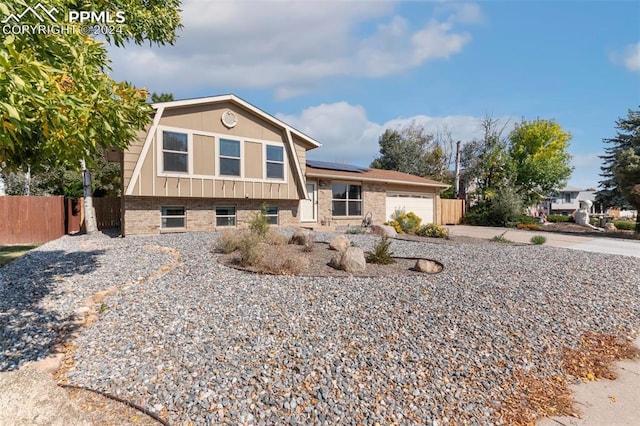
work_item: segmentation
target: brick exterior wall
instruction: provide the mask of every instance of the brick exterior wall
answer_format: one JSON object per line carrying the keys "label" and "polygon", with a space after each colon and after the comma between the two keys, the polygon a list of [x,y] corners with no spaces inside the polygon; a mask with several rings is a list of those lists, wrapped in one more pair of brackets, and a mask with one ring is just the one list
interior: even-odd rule
{"label": "brick exterior wall", "polygon": [[[163,232],[206,231],[216,231],[215,220],[215,207],[220,206],[236,206],[236,224],[238,228],[247,227],[252,215],[260,210],[263,203],[278,207],[278,226],[293,226],[298,225],[300,221],[298,200],[252,200],[161,197],[124,196],[124,214],[123,227],[124,235],[155,234]],[[161,229],[161,207],[185,207],[185,228],[179,231],[168,229]]]}
{"label": "brick exterior wall", "polygon": [[362,210],[363,216],[351,217],[336,217],[332,216],[332,181],[328,180],[320,180],[318,186],[318,225],[328,220],[332,226],[360,226],[365,215],[371,211],[373,224],[382,224],[386,219],[386,190],[384,186],[370,183],[366,183],[362,184]]}

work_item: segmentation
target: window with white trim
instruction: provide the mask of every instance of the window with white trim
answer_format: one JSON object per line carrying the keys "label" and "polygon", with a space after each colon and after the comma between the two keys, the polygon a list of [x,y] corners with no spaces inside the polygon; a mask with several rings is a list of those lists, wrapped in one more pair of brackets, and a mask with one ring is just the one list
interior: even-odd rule
{"label": "window with white trim", "polygon": [[186,133],[182,133],[169,131],[163,131],[163,172],[188,172],[188,136]]}
{"label": "window with white trim", "polygon": [[181,228],[185,228],[185,220],[186,216],[184,207],[161,207],[161,229]]}
{"label": "window with white trim", "polygon": [[332,216],[362,216],[362,189],[360,185],[355,185],[340,183],[332,183]]}
{"label": "window with white trim", "polygon": [[284,179],[284,148],[281,146],[270,145],[266,145],[266,177],[272,179]]}
{"label": "window with white trim", "polygon": [[233,176],[241,176],[240,147],[240,141],[221,138],[219,142],[219,157],[220,175]]}
{"label": "window with white trim", "polygon": [[278,225],[278,207],[274,206],[267,206],[266,209],[266,215],[267,223],[270,225]]}
{"label": "window with white trim", "polygon": [[236,226],[236,208],[233,206],[217,206],[216,209],[216,226],[220,227],[229,226]]}

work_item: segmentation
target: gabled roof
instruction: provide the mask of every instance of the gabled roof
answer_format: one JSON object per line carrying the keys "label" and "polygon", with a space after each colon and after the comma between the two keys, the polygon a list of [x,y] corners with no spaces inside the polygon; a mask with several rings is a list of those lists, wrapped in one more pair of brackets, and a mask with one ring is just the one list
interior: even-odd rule
{"label": "gabled roof", "polygon": [[308,162],[305,175],[309,177],[343,179],[372,182],[400,184],[418,186],[448,188],[450,185],[438,181],[396,171],[371,168],[361,168],[353,166],[361,171],[351,171],[314,167]]}
{"label": "gabled roof", "polygon": [[255,106],[244,100],[232,94],[221,95],[206,97],[188,99],[155,103],[151,105],[157,110],[163,109],[165,110],[180,107],[200,105],[225,101],[233,103],[255,114],[281,128],[287,129],[292,133],[311,145],[313,149],[323,145],[314,139]]}

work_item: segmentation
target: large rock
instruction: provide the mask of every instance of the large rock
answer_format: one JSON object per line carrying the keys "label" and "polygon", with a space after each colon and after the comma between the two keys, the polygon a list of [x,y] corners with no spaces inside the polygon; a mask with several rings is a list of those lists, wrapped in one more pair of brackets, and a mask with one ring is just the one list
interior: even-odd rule
{"label": "large rock", "polygon": [[85,415],[69,397],[65,390],[57,386],[49,374],[36,370],[22,370],[0,373],[0,425],[29,426],[64,426],[68,425],[91,426],[92,424]]}
{"label": "large rock", "polygon": [[357,247],[348,247],[346,250],[337,252],[330,260],[329,265],[337,269],[343,270],[348,273],[354,273],[366,271],[366,262],[364,253],[362,249]]}
{"label": "large rock", "polygon": [[371,228],[371,233],[374,235],[380,236],[382,237],[393,238],[397,236],[397,234],[396,230],[392,226],[384,225],[373,225]]}
{"label": "large rock", "polygon": [[301,228],[298,228],[294,233],[290,239],[288,244],[293,244],[297,245],[308,246],[313,244],[313,233],[309,230]]}
{"label": "large rock", "polygon": [[426,259],[418,259],[414,267],[415,271],[427,273],[437,273],[442,271],[443,265],[438,262],[432,260]]}
{"label": "large rock", "polygon": [[350,242],[349,240],[346,236],[342,235],[338,235],[332,239],[329,245],[330,248],[337,251],[342,252],[346,251],[350,246]]}
{"label": "large rock", "polygon": [[613,223],[609,222],[604,225],[604,229],[607,231],[615,231],[617,229],[615,225]]}

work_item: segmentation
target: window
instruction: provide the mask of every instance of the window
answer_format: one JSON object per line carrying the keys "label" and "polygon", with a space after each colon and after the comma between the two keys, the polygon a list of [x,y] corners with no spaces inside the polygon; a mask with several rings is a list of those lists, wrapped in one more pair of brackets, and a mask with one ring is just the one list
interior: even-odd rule
{"label": "window", "polygon": [[188,134],[167,131],[163,131],[163,170],[166,172],[188,172]]}
{"label": "window", "polygon": [[236,226],[236,207],[225,206],[227,207],[216,207],[216,226]]}
{"label": "window", "polygon": [[174,228],[185,228],[185,207],[161,207],[161,229]]}
{"label": "window", "polygon": [[332,204],[332,216],[362,216],[362,200],[361,185],[353,185],[338,183],[334,183],[332,186],[333,197]]}
{"label": "window", "polygon": [[278,207],[274,206],[268,206],[266,209],[266,213],[267,223],[271,225],[278,225]]}
{"label": "window", "polygon": [[284,179],[284,152],[283,147],[279,146],[267,145],[266,148],[266,172],[267,178]]}
{"label": "window", "polygon": [[564,196],[564,202],[567,203],[571,203],[571,193],[565,193]]}
{"label": "window", "polygon": [[219,143],[220,153],[219,157],[220,167],[220,175],[235,176],[240,176],[240,141],[225,139],[220,139],[220,145]]}

